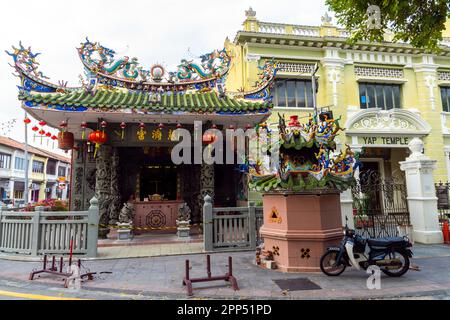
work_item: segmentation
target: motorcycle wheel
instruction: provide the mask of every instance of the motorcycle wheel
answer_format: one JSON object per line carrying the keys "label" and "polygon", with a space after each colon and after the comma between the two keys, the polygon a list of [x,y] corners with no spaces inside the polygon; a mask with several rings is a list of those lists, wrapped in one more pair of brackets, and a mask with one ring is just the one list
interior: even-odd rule
{"label": "motorcycle wheel", "polygon": [[328,276],[338,276],[345,271],[346,267],[345,263],[335,267],[333,267],[333,265],[339,253],[339,251],[328,251],[321,257],[320,262],[320,268],[322,272]]}
{"label": "motorcycle wheel", "polygon": [[402,258],[403,260],[403,266],[400,268],[396,270],[389,270],[381,267],[381,271],[387,275],[391,277],[399,277],[406,273],[409,269],[410,265],[410,261],[408,256],[405,252],[394,251],[394,257],[392,258]]}

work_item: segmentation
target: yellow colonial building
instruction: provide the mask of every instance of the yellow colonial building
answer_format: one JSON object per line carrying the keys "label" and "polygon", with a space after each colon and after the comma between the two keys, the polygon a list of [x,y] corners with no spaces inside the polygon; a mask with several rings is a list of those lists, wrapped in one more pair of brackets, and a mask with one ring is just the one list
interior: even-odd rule
{"label": "yellow colonial building", "polygon": [[273,97],[274,108],[268,122],[275,128],[278,121],[278,113],[284,114],[287,121],[292,114],[307,118],[313,111],[311,74],[316,63],[320,66],[316,74],[318,80],[317,107],[329,107],[338,119],[341,115],[340,125],[346,129],[341,134],[341,145],[348,144],[356,150],[363,150],[361,157],[364,170],[374,170],[379,172],[384,179],[393,176],[403,176],[399,165],[409,154],[408,143],[416,136],[424,141],[424,154],[437,161],[437,168],[434,172],[435,181],[450,181],[450,20],[447,24],[440,54],[432,54],[404,43],[391,43],[392,34],[387,33],[383,43],[359,42],[353,45],[348,42],[349,32],[332,24],[330,17],[326,13],[320,26],[293,25],[258,21],[255,11],[250,8],[247,12],[242,31],[237,32],[234,41],[226,41],[225,47],[231,52],[233,64],[227,79],[227,91],[251,90],[258,84],[260,68],[267,60],[275,59],[278,69],[274,85],[270,93]]}

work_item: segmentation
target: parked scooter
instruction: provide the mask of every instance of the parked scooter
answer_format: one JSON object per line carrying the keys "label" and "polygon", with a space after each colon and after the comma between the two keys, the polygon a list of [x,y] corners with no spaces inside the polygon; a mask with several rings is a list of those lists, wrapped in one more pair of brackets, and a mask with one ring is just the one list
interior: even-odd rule
{"label": "parked scooter", "polygon": [[[321,258],[320,265],[322,272],[329,276],[337,276],[344,272],[347,266],[352,266],[359,270],[363,269],[365,270],[372,265],[378,266],[382,272],[391,277],[400,277],[408,271],[410,264],[410,259],[413,254],[411,250],[412,245],[407,237],[365,238],[356,234],[354,230],[348,228],[347,223],[344,229],[344,236],[339,247],[329,247],[325,253]],[[369,250],[366,254],[366,246]]]}

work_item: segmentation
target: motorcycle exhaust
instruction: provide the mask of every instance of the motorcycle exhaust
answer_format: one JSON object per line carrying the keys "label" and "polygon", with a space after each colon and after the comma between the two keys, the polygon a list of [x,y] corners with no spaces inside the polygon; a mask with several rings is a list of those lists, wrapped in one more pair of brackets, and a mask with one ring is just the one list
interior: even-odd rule
{"label": "motorcycle exhaust", "polygon": [[382,260],[376,261],[376,265],[380,267],[384,267],[387,269],[397,269],[403,266],[402,262],[398,259],[384,259]]}

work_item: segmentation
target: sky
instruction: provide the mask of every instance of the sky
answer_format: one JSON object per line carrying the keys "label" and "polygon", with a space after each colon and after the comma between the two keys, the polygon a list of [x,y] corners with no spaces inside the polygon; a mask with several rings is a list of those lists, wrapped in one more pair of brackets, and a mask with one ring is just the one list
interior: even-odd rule
{"label": "sky", "polygon": [[[245,11],[251,6],[256,12],[257,19],[261,21],[308,25],[320,25],[322,16],[327,10],[325,1],[297,0],[227,0],[223,1],[205,0],[125,0],[71,0],[67,1],[45,0],[22,0],[17,3],[3,1],[0,6],[0,135],[5,135],[20,141],[24,140],[24,112],[17,99],[19,79],[12,75],[13,69],[7,64],[13,61],[4,51],[11,51],[11,45],[18,46],[20,39],[25,47],[31,46],[33,52],[41,52],[37,59],[40,64],[40,69],[54,84],[61,80],[68,81],[68,86],[79,86],[79,75],[83,73],[83,68],[75,49],[86,37],[116,51],[117,55],[137,57],[141,65],[147,68],[156,63],[160,63],[171,71],[182,58],[192,58],[222,47],[226,36],[232,41],[245,19]],[[34,139],[30,130],[28,135],[30,144],[53,151],[58,151],[57,147],[38,138]],[[13,119],[17,120],[10,130],[3,130]]]}

